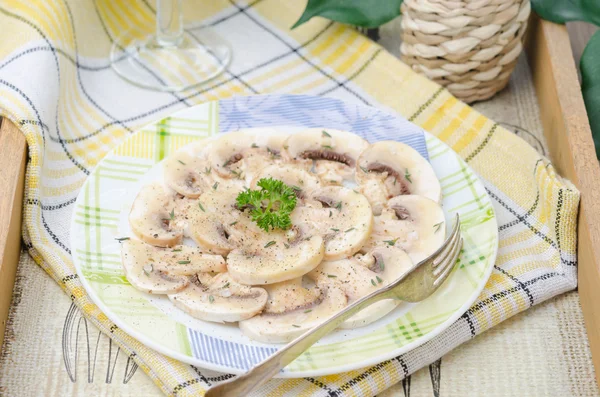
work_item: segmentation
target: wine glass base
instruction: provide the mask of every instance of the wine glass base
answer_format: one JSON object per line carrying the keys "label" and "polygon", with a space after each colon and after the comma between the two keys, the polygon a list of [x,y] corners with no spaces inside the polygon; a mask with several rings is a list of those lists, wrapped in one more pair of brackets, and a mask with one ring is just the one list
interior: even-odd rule
{"label": "wine glass base", "polygon": [[161,45],[154,36],[142,38],[130,32],[119,37],[113,44],[110,56],[112,68],[124,79],[138,86],[155,90],[173,92],[193,87],[213,79],[225,71],[231,60],[231,50],[228,44],[208,30],[203,28],[200,40],[186,32],[176,45]]}

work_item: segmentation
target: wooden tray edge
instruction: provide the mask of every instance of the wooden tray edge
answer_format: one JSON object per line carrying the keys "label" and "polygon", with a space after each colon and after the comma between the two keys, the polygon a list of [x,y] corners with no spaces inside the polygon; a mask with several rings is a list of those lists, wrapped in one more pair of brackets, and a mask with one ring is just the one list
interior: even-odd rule
{"label": "wooden tray edge", "polygon": [[3,343],[6,324],[11,301],[17,266],[20,258],[22,213],[27,145],[23,134],[10,120],[0,118],[0,148],[2,148],[0,158],[0,300],[0,350]]}
{"label": "wooden tray edge", "polygon": [[544,132],[548,145],[551,160],[559,173],[575,184],[582,194],[578,222],[578,289],[597,381],[600,385],[600,186],[600,167],[597,160],[586,110],[583,100],[568,33],[565,26],[542,20],[533,15],[530,21],[528,36],[526,42],[526,49],[538,99]]}

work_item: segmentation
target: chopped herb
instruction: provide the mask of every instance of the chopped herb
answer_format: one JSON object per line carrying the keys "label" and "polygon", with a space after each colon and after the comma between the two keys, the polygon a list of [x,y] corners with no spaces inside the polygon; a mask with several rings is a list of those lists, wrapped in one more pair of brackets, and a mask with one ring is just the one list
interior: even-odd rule
{"label": "chopped herb", "polygon": [[251,147],[254,148],[258,148],[259,147],[256,143],[252,143]]}
{"label": "chopped herb", "polygon": [[130,237],[122,237],[118,238],[115,238],[115,240],[117,240],[119,242],[125,241],[130,239]]}
{"label": "chopped herb", "polygon": [[329,145],[322,145],[323,148],[329,149],[333,149],[333,147]]}
{"label": "chopped herb", "polygon": [[380,285],[383,281],[379,276],[376,276],[377,281]]}
{"label": "chopped herb", "polygon": [[238,221],[235,221],[231,223],[230,222],[229,226],[232,226],[238,223]]}
{"label": "chopped herb", "polygon": [[377,286],[376,282],[372,279],[371,280],[370,279],[371,283],[373,286]]}
{"label": "chopped herb", "polygon": [[337,208],[340,212],[342,208],[342,203],[341,201],[335,206],[336,210]]}
{"label": "chopped herb", "polygon": [[205,174],[208,175],[211,173],[212,167],[206,167],[205,170]]}
{"label": "chopped herb", "polygon": [[312,311],[312,309],[308,309],[304,311],[304,313],[308,313]]}
{"label": "chopped herb", "polygon": [[284,243],[284,245],[286,249],[291,247],[290,246],[290,245],[286,243]]}
{"label": "chopped herb", "polygon": [[390,246],[394,246],[396,242],[399,239],[397,238],[393,240],[384,240],[383,242],[388,244]]}
{"label": "chopped herb", "polygon": [[174,220],[175,215],[174,210],[173,208],[172,210],[169,214],[170,218],[170,220]]}
{"label": "chopped herb", "polygon": [[233,171],[235,170],[230,170],[231,173],[236,176],[237,179],[241,179],[242,175],[241,172]]}
{"label": "chopped herb", "polygon": [[324,130],[322,131],[322,135],[327,137],[331,137],[331,135]]}
{"label": "chopped herb", "polygon": [[329,217],[332,217],[332,212],[330,209],[329,213]]}
{"label": "chopped herb", "polygon": [[412,183],[411,176],[411,175],[408,169],[405,170],[405,175],[404,175],[406,180],[411,183]]}
{"label": "chopped herb", "polygon": [[219,184],[219,182],[215,182],[213,186],[211,187],[215,190],[216,190]]}
{"label": "chopped herb", "polygon": [[337,232],[340,230],[336,228],[332,228],[330,229],[336,232]]}
{"label": "chopped herb", "polygon": [[328,274],[327,277],[330,278],[337,278],[337,276],[332,274]]}
{"label": "chopped herb", "polygon": [[290,186],[293,190],[297,191],[301,191],[302,189],[300,187],[293,185],[291,186]]}
{"label": "chopped herb", "polygon": [[186,163],[182,162],[184,161],[178,160],[177,161],[183,165],[186,165]]}
{"label": "chopped herb", "polygon": [[276,244],[276,242],[274,241],[270,241],[263,247],[266,248],[267,248],[271,246]]}
{"label": "chopped herb", "polygon": [[349,232],[353,230],[356,230],[354,229],[356,228],[352,227],[346,230],[345,231],[345,232]]}
{"label": "chopped herb", "polygon": [[302,179],[298,181],[301,183],[299,184],[304,185],[304,180]]}
{"label": "chopped herb", "polygon": [[153,266],[152,264],[148,264],[143,267],[144,274],[145,273],[148,277],[153,270]]}
{"label": "chopped herb", "polygon": [[394,178],[394,183],[393,181],[394,186],[395,186],[397,182],[397,178]]}
{"label": "chopped herb", "polygon": [[298,325],[292,324],[293,327],[300,328],[300,326]]}
{"label": "chopped herb", "polygon": [[180,248],[176,249],[173,249],[172,252],[180,252],[183,250]]}
{"label": "chopped herb", "polygon": [[199,207],[204,213],[205,211],[205,210],[203,206],[202,207],[202,203],[198,202]]}
{"label": "chopped herb", "polygon": [[230,286],[230,282],[228,282],[222,286],[222,288],[226,288]]}
{"label": "chopped herb", "polygon": [[368,173],[369,172],[368,169],[364,168],[366,167],[360,166],[361,170],[365,173]]}
{"label": "chopped herb", "polygon": [[441,223],[438,223],[433,226],[434,228],[434,233],[436,233],[440,230],[441,226],[443,223],[444,222],[439,222]]}
{"label": "chopped herb", "polygon": [[189,260],[182,260],[177,262],[179,264],[188,264],[192,262]]}
{"label": "chopped herb", "polygon": [[382,272],[385,268],[385,264],[382,258],[380,258],[379,263],[380,269]]}
{"label": "chopped herb", "polygon": [[209,299],[208,297],[210,303],[213,303],[214,301],[214,297],[211,295],[209,295]]}

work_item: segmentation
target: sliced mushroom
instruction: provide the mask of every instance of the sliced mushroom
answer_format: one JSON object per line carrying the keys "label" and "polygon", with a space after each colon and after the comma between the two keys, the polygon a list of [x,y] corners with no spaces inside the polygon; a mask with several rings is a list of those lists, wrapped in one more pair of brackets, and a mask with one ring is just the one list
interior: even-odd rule
{"label": "sliced mushroom", "polygon": [[279,180],[283,182],[294,189],[298,198],[301,199],[305,198],[308,193],[320,187],[321,187],[321,181],[317,176],[293,164],[279,164],[267,166],[259,172],[250,186],[255,189],[258,181],[263,178],[271,178]]}
{"label": "sliced mushroom", "polygon": [[169,192],[159,182],[143,186],[134,201],[129,217],[130,226],[133,232],[138,238],[147,243],[155,246],[164,247],[171,247],[181,243],[183,235],[182,228],[176,223],[180,215],[175,215],[175,209],[176,205],[173,194]]}
{"label": "sliced mushroom", "polygon": [[372,211],[368,201],[363,195],[345,187],[333,186],[328,186],[312,191],[307,200],[306,205],[298,207],[292,212],[292,223],[305,223],[313,227],[313,233],[322,235],[325,241],[325,260],[336,260],[351,256],[359,250],[367,240],[372,229],[373,221]]}
{"label": "sliced mushroom", "polygon": [[202,320],[216,322],[234,322],[247,319],[257,314],[265,307],[268,297],[267,293],[263,288],[243,286],[237,283],[226,273],[221,273],[213,278],[206,274],[199,274],[186,289],[176,294],[169,295],[170,300],[180,309],[194,317]]}
{"label": "sliced mushroom", "polygon": [[[182,150],[166,158],[163,164],[163,178],[166,184],[178,193],[186,197],[193,198],[197,198],[204,192],[208,190],[216,183],[222,184],[227,183],[232,183],[231,180],[219,177],[217,173],[213,172],[209,162],[206,160],[195,157]],[[242,181],[239,181],[238,185],[242,186]]]}
{"label": "sliced mushroom", "polygon": [[241,284],[252,285],[272,284],[300,277],[314,269],[323,260],[324,250],[324,245],[322,237],[318,235],[311,235],[308,228],[304,225],[297,225],[287,231],[271,231],[267,233],[255,227],[252,235],[246,230],[245,237],[245,243],[240,244],[240,248],[232,250],[227,257],[228,269],[231,276]]}
{"label": "sliced mushroom", "polygon": [[247,132],[241,131],[229,133],[224,135],[216,141],[211,143],[210,150],[207,155],[209,161],[212,167],[221,177],[244,180],[249,184],[260,170],[269,165],[280,161],[283,142],[286,138],[286,136],[269,129]]}
{"label": "sliced mushroom", "polygon": [[132,286],[141,291],[154,294],[166,294],[178,292],[187,286],[189,283],[188,277],[171,275],[158,268],[156,259],[154,256],[158,249],[136,240],[127,240],[122,243],[121,252],[121,257],[124,270],[127,279]]}
{"label": "sliced mushroom", "polygon": [[416,195],[408,195],[404,196],[398,196],[388,201],[380,216],[375,217],[374,227],[371,236],[363,248],[367,250],[378,245],[388,245],[397,246],[405,250],[415,264],[419,262],[435,252],[443,244],[446,229],[445,222],[445,217],[442,209],[438,203],[425,197]]}
{"label": "sliced mushroom", "polygon": [[[365,255],[358,254],[354,257],[337,261],[324,261],[310,274],[319,284],[332,283],[339,286],[345,293],[348,299],[348,304],[351,304],[365,296],[394,281],[411,268],[413,263],[407,254],[399,248],[390,246],[378,246]],[[354,328],[367,325],[381,318],[390,312],[398,305],[398,301],[387,299],[378,302],[361,311],[344,322],[340,328]]]}
{"label": "sliced mushroom", "polygon": [[435,201],[439,202],[441,198],[441,187],[433,169],[427,160],[411,147],[405,144],[394,141],[381,141],[373,144],[361,154],[357,162],[356,179],[360,187],[360,191],[367,196],[376,215],[380,213],[387,200],[398,195],[412,194],[425,196]]}
{"label": "sliced mushroom", "polygon": [[219,185],[202,194],[188,212],[189,221],[188,232],[190,237],[201,247],[208,252],[222,255],[226,255],[230,251],[236,246],[236,239],[239,235],[238,228],[233,228],[241,215],[235,204],[236,198],[240,191],[240,189]]}
{"label": "sliced mushroom", "polygon": [[312,168],[314,162],[315,170],[323,182],[340,185],[345,180],[354,180],[354,168],[359,155],[370,145],[367,141],[352,133],[338,130],[317,128],[313,128],[291,135],[286,141],[284,146],[286,149],[285,154],[287,158],[298,162],[308,169]]}
{"label": "sliced mushroom", "polygon": [[221,255],[215,255],[203,253],[200,248],[183,245],[179,245],[172,248],[157,248],[148,246],[150,256],[155,258],[155,269],[162,271],[171,275],[194,275],[198,273],[205,273],[209,272],[220,273],[227,271],[225,260]]}
{"label": "sliced mushroom", "polygon": [[310,329],[320,324],[345,307],[347,302],[346,296],[340,287],[329,284],[310,286],[306,279],[299,278],[265,287],[269,294],[269,299],[263,312],[259,315],[239,323],[240,330],[247,336],[255,340],[267,343],[283,343],[288,342]]}

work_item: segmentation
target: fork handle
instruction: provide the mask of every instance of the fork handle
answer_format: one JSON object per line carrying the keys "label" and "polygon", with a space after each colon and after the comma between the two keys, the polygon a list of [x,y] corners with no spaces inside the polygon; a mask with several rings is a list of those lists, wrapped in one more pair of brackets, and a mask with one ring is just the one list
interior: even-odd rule
{"label": "fork handle", "polygon": [[350,305],[330,318],[320,325],[306,332],[266,359],[253,367],[246,373],[231,379],[209,389],[204,397],[229,396],[245,396],[252,391],[269,380],[311,346],[324,336],[328,334],[339,326],[346,320],[361,310],[383,299],[388,299],[396,296],[388,288],[384,288],[368,295]]}

